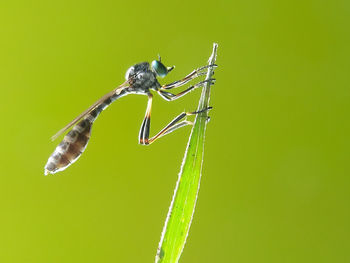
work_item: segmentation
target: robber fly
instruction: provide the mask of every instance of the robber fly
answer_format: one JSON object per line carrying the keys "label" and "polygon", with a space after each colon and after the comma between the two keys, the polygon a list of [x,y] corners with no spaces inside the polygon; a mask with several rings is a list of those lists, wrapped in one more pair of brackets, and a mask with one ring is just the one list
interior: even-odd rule
{"label": "robber fly", "polygon": [[152,61],[151,65],[147,62],[142,62],[130,67],[127,71],[125,77],[126,81],[118,87],[106,94],[54,135],[51,140],[53,140],[72,127],[73,127],[64,137],[62,141],[56,148],[52,155],[49,158],[45,167],[45,175],[52,174],[63,170],[78,159],[86,147],[90,138],[92,125],[100,113],[116,100],[129,94],[139,94],[148,96],[148,101],[145,116],[140,129],[139,136],[139,143],[143,145],[147,145],[152,143],[159,138],[181,127],[193,124],[192,122],[186,120],[186,116],[190,115],[194,115],[210,109],[210,107],[200,111],[188,112],[184,112],[179,115],[153,137],[149,138],[150,130],[150,120],[153,94],[152,96],[150,90],[157,92],[162,98],[168,101],[175,100],[187,94],[194,89],[202,86],[206,82],[214,83],[214,79],[203,81],[191,86],[179,93],[174,94],[167,91],[184,85],[193,79],[206,74],[205,70],[209,67],[216,67],[216,65],[210,65],[201,67],[193,71],[181,80],[175,81],[169,84],[162,85],[158,82],[157,77],[165,77],[175,67],[166,67],[161,63],[161,59],[159,56],[157,60]]}

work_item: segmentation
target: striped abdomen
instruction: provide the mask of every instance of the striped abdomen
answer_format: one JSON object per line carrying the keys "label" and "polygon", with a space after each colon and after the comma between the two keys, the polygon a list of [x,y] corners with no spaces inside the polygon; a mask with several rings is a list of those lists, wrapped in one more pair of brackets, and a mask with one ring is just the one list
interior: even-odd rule
{"label": "striped abdomen", "polygon": [[124,91],[122,94],[114,95],[107,99],[103,102],[96,108],[89,113],[79,122],[75,125],[71,131],[67,133],[61,143],[57,146],[55,150],[48,160],[48,161],[45,167],[45,175],[50,173],[52,174],[63,170],[78,159],[85,149],[87,145],[90,138],[92,125],[95,120],[100,113],[110,104],[115,100],[124,95]]}

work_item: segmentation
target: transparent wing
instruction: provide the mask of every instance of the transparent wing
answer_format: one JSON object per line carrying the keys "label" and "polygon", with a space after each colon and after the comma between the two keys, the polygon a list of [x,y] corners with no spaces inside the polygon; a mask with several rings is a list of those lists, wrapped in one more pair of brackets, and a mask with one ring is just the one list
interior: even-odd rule
{"label": "transparent wing", "polygon": [[114,95],[119,93],[128,86],[128,81],[126,81],[118,87],[114,89],[110,92],[106,94],[97,101],[87,109],[78,116],[75,118],[73,120],[60,130],[53,136],[51,138],[52,142],[54,140],[70,128],[92,111],[97,107],[104,101]]}

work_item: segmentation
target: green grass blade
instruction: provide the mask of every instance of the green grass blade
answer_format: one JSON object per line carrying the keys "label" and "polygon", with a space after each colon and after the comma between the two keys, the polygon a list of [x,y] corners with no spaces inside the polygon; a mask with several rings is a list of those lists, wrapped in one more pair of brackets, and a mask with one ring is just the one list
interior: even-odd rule
{"label": "green grass blade", "polygon": [[[207,123],[207,111],[197,114],[187,146],[181,169],[176,186],[163,231],[157,252],[155,263],[177,263],[183,250],[190,227],[195,208],[198,193],[200,184],[202,166],[204,151],[204,147],[205,131]],[[210,94],[210,84],[208,81],[203,88],[197,111],[207,108],[209,104]],[[208,62],[210,65],[215,63],[218,44],[214,43],[213,50]],[[205,79],[210,79],[213,74],[213,68],[209,68]]]}

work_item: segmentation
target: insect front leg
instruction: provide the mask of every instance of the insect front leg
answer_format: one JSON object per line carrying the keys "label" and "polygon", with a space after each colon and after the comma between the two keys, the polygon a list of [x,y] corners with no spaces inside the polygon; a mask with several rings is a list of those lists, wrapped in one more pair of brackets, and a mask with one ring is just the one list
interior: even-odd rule
{"label": "insect front leg", "polygon": [[160,89],[157,91],[160,96],[166,100],[171,101],[175,100],[187,94],[193,90],[199,87],[201,87],[206,83],[208,82],[212,84],[210,85],[213,85],[215,81],[215,79],[209,79],[200,82],[194,85],[193,85],[181,92],[176,94],[171,93],[164,90]]}
{"label": "insect front leg", "polygon": [[182,79],[177,81],[171,82],[173,83],[167,84],[162,86],[161,89],[166,90],[179,87],[184,85],[193,79],[206,74],[205,69],[212,67],[216,68],[218,66],[215,64],[211,64],[213,65],[207,65],[194,70],[192,72]]}

